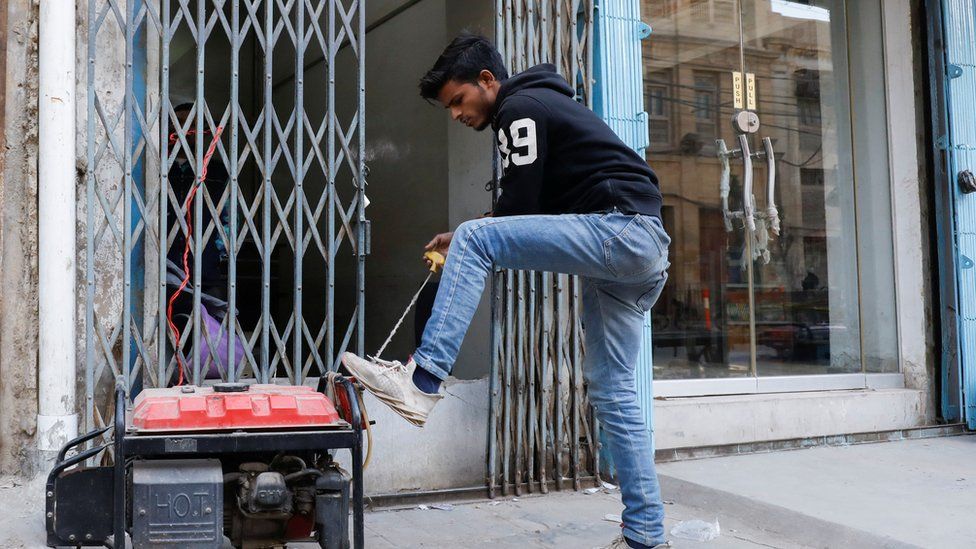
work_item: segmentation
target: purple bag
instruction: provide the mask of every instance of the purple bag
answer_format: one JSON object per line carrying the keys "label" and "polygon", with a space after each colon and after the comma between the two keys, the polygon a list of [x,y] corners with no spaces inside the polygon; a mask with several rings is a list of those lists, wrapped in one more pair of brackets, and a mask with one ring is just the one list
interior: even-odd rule
{"label": "purple bag", "polygon": [[[221,322],[210,314],[205,305],[201,304],[200,317],[202,321],[202,327],[206,330],[206,334],[201,334],[201,344],[199,352],[200,365],[209,365],[205,375],[205,379],[221,379],[220,371],[228,372],[230,336],[227,329],[221,330]],[[234,359],[235,364],[239,364],[244,354],[244,347],[239,337],[234,334],[233,343],[235,348]],[[218,362],[214,360],[210,350],[210,341],[215,342],[216,348],[213,354],[217,357]]]}

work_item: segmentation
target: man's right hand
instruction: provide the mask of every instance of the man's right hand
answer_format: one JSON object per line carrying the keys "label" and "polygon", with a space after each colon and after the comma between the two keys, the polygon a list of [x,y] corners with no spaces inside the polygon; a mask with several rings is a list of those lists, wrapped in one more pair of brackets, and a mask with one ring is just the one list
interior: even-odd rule
{"label": "man's right hand", "polygon": [[[447,257],[448,250],[453,237],[454,232],[438,233],[425,247],[425,251],[435,251]],[[429,268],[431,261],[425,257],[424,259]]]}

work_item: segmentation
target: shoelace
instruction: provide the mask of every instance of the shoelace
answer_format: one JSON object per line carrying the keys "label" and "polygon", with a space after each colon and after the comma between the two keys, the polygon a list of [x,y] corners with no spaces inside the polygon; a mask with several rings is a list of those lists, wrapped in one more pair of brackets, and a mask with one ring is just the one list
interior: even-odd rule
{"label": "shoelace", "polygon": [[381,372],[385,375],[389,375],[393,373],[407,373],[407,366],[397,360],[389,361],[372,356],[367,355],[367,358],[374,363],[385,368],[387,368]]}

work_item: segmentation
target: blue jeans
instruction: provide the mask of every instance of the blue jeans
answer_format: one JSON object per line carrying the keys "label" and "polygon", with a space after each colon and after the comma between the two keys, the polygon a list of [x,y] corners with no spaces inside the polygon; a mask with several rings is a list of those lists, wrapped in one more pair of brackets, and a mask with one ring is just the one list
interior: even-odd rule
{"label": "blue jeans", "polygon": [[599,420],[617,471],[625,510],[622,516],[625,537],[651,546],[664,542],[663,509],[648,429],[644,423],[636,393],[635,366],[641,344],[644,315],[658,299],[667,278],[669,238],[657,217],[626,215],[615,211],[604,214],[563,215],[536,215],[478,219],[461,224],[454,233],[431,316],[424,331],[422,343],[413,356],[417,364],[442,380],[449,375],[468,327],[478,305],[493,264],[503,268],[559,272],[581,276],[586,352],[583,367],[589,398]]}

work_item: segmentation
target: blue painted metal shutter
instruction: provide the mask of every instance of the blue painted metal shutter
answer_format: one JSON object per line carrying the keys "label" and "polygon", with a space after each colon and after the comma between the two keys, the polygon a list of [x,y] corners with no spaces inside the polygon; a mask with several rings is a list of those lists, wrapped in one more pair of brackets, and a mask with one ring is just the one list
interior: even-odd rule
{"label": "blue painted metal shutter", "polygon": [[[649,141],[647,114],[644,110],[641,50],[641,40],[649,35],[651,29],[640,20],[640,2],[636,0],[599,0],[596,5],[597,24],[595,35],[596,81],[594,85],[594,109],[621,138],[625,142],[643,156]],[[636,371],[638,396],[640,401],[645,422],[653,438],[653,395],[652,386],[653,374],[650,312],[645,317],[642,343]]]}
{"label": "blue painted metal shutter", "polygon": [[948,71],[949,139],[951,185],[955,192],[954,208],[955,212],[958,277],[958,305],[960,356],[963,374],[964,413],[970,429],[976,429],[976,269],[973,264],[976,259],[976,194],[962,194],[955,179],[956,175],[966,170],[976,173],[976,4],[971,0],[944,0],[946,51]]}

